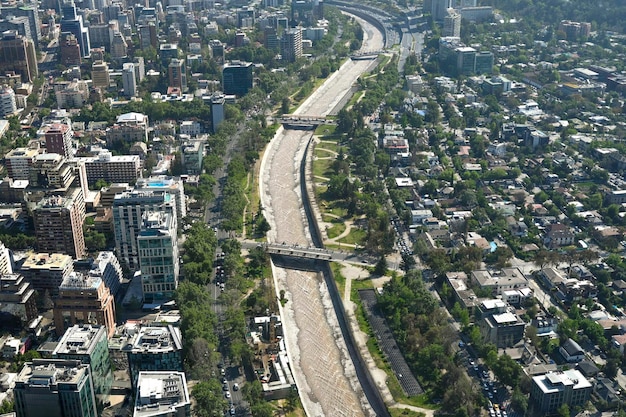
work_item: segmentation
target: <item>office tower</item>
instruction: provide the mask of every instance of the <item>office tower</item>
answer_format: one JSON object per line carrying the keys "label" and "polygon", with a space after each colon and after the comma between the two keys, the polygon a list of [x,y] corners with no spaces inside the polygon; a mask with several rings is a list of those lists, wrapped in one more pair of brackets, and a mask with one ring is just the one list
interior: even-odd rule
{"label": "office tower", "polygon": [[461,27],[461,14],[454,9],[448,9],[445,17],[444,18],[443,30],[442,35],[445,37],[460,37]]}
{"label": "office tower", "polygon": [[223,94],[214,94],[211,98],[211,106],[212,128],[214,133],[217,132],[218,127],[224,120],[225,116],[224,112],[224,108],[225,98]]}
{"label": "office tower", "polygon": [[37,291],[43,294],[47,291],[52,296],[58,295],[58,288],[66,277],[73,272],[73,262],[71,256],[57,253],[33,253],[28,256],[22,265],[19,271],[32,286]]}
{"label": "office tower", "polygon": [[[0,325],[6,329],[25,328],[32,321],[37,318],[38,314],[35,291],[30,283],[20,273],[7,273],[0,274]],[[4,262],[3,261],[0,254],[0,263]]]}
{"label": "office tower", "polygon": [[120,261],[132,270],[139,270],[139,253],[137,243],[137,238],[140,232],[143,221],[143,214],[149,211],[161,211],[171,213],[175,212],[176,200],[175,196],[169,193],[162,191],[136,191],[131,192],[124,192],[115,196],[112,209],[113,213],[114,226],[116,249],[116,255]]}
{"label": "office tower", "polygon": [[146,49],[152,47],[156,49],[158,45],[157,30],[156,24],[153,22],[146,22],[148,23],[139,26],[140,45],[142,49]]}
{"label": "office tower", "polygon": [[168,68],[169,82],[169,87],[177,87],[181,89],[181,91],[187,91],[187,80],[185,64],[184,60],[180,59],[172,59],[169,64]]}
{"label": "office tower", "polygon": [[5,117],[13,115],[17,111],[17,107],[15,97],[15,93],[12,88],[5,85],[0,87],[0,116]]}
{"label": "office tower", "polygon": [[109,68],[107,62],[97,61],[92,64],[92,86],[104,89],[108,89],[110,83]]}
{"label": "office tower", "polygon": [[217,40],[210,40],[209,43],[209,47],[211,55],[211,56],[216,62],[221,64],[224,63],[225,55],[225,48],[221,41]]}
{"label": "office tower", "polygon": [[80,48],[78,41],[76,36],[71,33],[67,33],[63,36],[60,36],[59,43],[60,52],[61,56],[61,61],[64,65],[68,66],[75,65],[80,65],[82,61],[81,57]]}
{"label": "office tower", "polygon": [[72,142],[74,134],[70,124],[54,123],[43,128],[44,132],[47,153],[53,153],[61,155],[67,158],[70,158],[74,156],[75,152]]}
{"label": "office tower", "polygon": [[2,275],[9,274],[13,273],[13,268],[12,257],[9,249],[5,247],[5,245],[0,240],[0,276]]}
{"label": "office tower", "polygon": [[[93,23],[88,26],[90,40],[90,44],[91,48],[109,48],[111,44],[112,31],[111,26],[116,26],[115,24],[111,25],[111,23]],[[116,23],[118,21],[112,21]]]}
{"label": "office tower", "polygon": [[281,52],[283,60],[289,62],[294,62],[302,56],[302,32],[301,28],[297,27],[298,28],[290,28],[284,32],[281,38]]}
{"label": "office tower", "polygon": [[159,48],[159,57],[163,66],[168,66],[172,59],[178,59],[179,50],[178,49],[178,45],[174,43],[168,43],[164,44],[161,44]]}
{"label": "office tower", "polygon": [[98,156],[79,158],[84,162],[88,184],[93,185],[100,179],[104,179],[106,182],[113,183],[127,182],[134,183],[141,176],[141,158],[137,155],[112,155],[110,151],[106,150],[102,150]]}
{"label": "office tower", "polygon": [[78,324],[96,324],[106,327],[106,336],[111,336],[115,329],[115,304],[114,299],[102,278],[79,272],[73,272],[65,278],[59,288],[59,293],[54,302],[54,318],[57,335],[62,335],[68,327]]}
{"label": "office tower", "polygon": [[119,32],[115,32],[111,41],[111,57],[118,60],[127,57],[127,49],[128,49],[126,40],[123,35]]}
{"label": "office tower", "polygon": [[54,253],[64,253],[76,258],[82,258],[86,252],[83,230],[83,224],[85,216],[85,203],[81,188],[77,188],[69,192],[67,197],[61,196],[52,196],[42,199],[37,205],[33,212],[35,233],[40,251]]}
{"label": "office tower", "polygon": [[133,417],[168,417],[174,415],[178,417],[191,417],[191,404],[185,376],[184,372],[170,372],[144,371],[139,373],[137,384],[135,407]]}
{"label": "office tower", "polygon": [[438,21],[443,21],[444,17],[446,16],[447,10],[453,7],[453,0],[432,0],[431,11],[431,15],[433,20]]}
{"label": "office tower", "polygon": [[124,95],[127,97],[135,97],[137,93],[137,87],[135,67],[134,63],[123,63],[122,76]]}
{"label": "office tower", "polygon": [[22,76],[22,81],[27,82],[32,82],[37,78],[38,74],[37,60],[34,41],[17,34],[16,30],[9,30],[2,33],[2,38],[0,41],[0,71],[14,71]]}
{"label": "office tower", "polygon": [[140,371],[183,371],[182,354],[182,340],[179,327],[169,326],[149,326],[141,327],[129,341],[128,346],[124,348],[127,352],[131,383],[133,387],[137,386],[138,379]]}
{"label": "office tower", "polygon": [[175,291],[178,285],[179,271],[179,264],[177,236],[176,214],[153,211],[144,212],[142,226],[138,236],[139,261],[144,302],[149,303],[160,301],[168,301],[173,299]]}
{"label": "office tower", "polygon": [[255,12],[253,7],[247,7],[237,10],[237,28],[243,28],[254,27],[255,23]]}
{"label": "office tower", "polygon": [[45,416],[74,417],[97,417],[96,401],[90,367],[77,360],[49,359],[35,359],[31,362],[26,362],[17,376],[14,391],[16,417],[38,417]]}
{"label": "office tower", "polygon": [[264,46],[268,49],[275,50],[279,50],[280,46],[280,38],[278,32],[276,28],[271,26],[269,26],[264,29]]}
{"label": "office tower", "polygon": [[224,64],[223,71],[223,89],[225,94],[234,94],[240,96],[245,95],[253,86],[253,64],[251,63],[234,61],[233,62]]}
{"label": "office tower", "polygon": [[3,16],[7,16],[12,15],[18,17],[25,17],[28,19],[30,38],[28,39],[32,40],[34,45],[38,45],[41,38],[41,24],[38,13],[37,6],[22,6],[6,7],[2,6],[1,11]]}
{"label": "office tower", "polygon": [[30,176],[30,170],[35,160],[35,157],[39,154],[39,150],[27,148],[15,148],[5,155],[5,166],[7,170],[8,177],[14,180],[29,180]]}
{"label": "office tower", "polygon": [[85,324],[72,326],[62,333],[63,335],[52,354],[53,359],[78,360],[83,364],[90,365],[95,395],[100,402],[106,401],[110,393],[113,377],[110,356],[108,346],[107,327],[100,325],[96,325]]}
{"label": "office tower", "polygon": [[89,32],[88,28],[84,26],[82,16],[77,15],[75,5],[73,0],[69,0],[61,5],[62,17],[60,24],[62,33],[67,32],[74,34],[78,41],[80,48],[82,57],[85,58],[89,57],[91,52]]}

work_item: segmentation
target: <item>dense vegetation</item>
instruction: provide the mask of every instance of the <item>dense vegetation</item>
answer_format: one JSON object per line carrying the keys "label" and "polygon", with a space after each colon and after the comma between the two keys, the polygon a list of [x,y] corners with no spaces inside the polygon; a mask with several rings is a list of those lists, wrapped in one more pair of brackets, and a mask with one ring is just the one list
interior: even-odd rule
{"label": "dense vegetation", "polygon": [[396,276],[384,286],[383,294],[379,298],[379,304],[410,367],[429,397],[442,400],[441,407],[448,412],[458,416],[475,415],[477,405],[482,396],[473,390],[470,380],[462,367],[455,363],[453,349],[455,338],[454,331],[448,322],[444,313],[425,286],[419,271],[412,270],[403,276]]}

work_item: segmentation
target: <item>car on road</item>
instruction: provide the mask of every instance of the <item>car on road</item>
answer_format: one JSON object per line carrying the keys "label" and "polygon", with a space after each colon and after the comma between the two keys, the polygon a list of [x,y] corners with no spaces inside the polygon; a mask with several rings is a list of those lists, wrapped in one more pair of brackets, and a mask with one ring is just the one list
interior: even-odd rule
{"label": "car on road", "polygon": [[234,407],[231,407],[229,411],[230,415],[235,415],[236,413],[236,411]]}
{"label": "car on road", "polygon": [[228,399],[231,398],[231,394],[230,391],[226,391],[225,393],[225,397]]}
{"label": "car on road", "polygon": [[223,385],[223,389],[224,391],[228,391],[229,389],[228,383],[225,382]]}
{"label": "car on road", "polygon": [[234,391],[238,391],[239,390],[239,386],[238,383],[234,383],[233,385],[233,389]]}

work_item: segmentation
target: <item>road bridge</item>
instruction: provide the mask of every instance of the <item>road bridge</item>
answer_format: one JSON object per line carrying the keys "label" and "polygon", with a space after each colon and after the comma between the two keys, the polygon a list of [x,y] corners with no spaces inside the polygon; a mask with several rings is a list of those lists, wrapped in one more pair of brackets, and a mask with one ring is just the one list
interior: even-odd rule
{"label": "road bridge", "polygon": [[313,129],[317,126],[326,124],[329,125],[336,125],[336,120],[326,118],[321,116],[299,115],[285,114],[279,118],[280,123],[286,128],[299,129],[305,129],[303,130]]}
{"label": "road bridge", "polygon": [[387,51],[383,50],[375,50],[373,51],[360,51],[352,54],[350,57],[353,60],[362,60],[375,59],[381,54],[385,53]]}

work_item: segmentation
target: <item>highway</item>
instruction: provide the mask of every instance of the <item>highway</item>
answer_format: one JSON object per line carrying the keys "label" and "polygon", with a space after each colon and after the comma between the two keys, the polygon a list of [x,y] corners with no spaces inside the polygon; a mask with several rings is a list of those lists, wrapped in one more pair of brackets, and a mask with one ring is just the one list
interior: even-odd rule
{"label": "highway", "polygon": [[[367,370],[355,355],[355,347],[347,345],[339,318],[332,308],[340,308],[331,299],[326,284],[317,272],[287,269],[273,265],[274,278],[276,291],[285,291],[285,297],[288,301],[281,309],[284,326],[286,344],[291,365],[305,411],[308,416],[363,416],[386,415],[386,409],[375,388],[362,377]],[[280,128],[264,154],[261,164],[260,194],[265,216],[272,227],[268,235],[268,243],[286,242],[306,248],[312,245],[311,232],[302,202],[300,167],[311,133]],[[356,61],[348,60],[293,113],[323,117],[337,112],[351,90],[358,77],[372,65],[372,61]],[[363,50],[375,50],[383,48],[383,38],[381,33],[372,26],[360,20],[364,28]]]}

